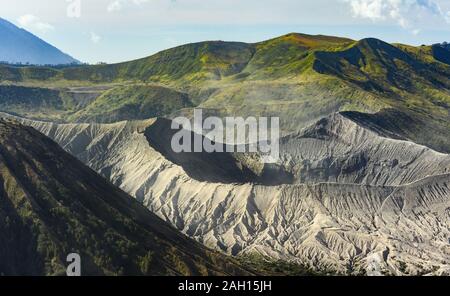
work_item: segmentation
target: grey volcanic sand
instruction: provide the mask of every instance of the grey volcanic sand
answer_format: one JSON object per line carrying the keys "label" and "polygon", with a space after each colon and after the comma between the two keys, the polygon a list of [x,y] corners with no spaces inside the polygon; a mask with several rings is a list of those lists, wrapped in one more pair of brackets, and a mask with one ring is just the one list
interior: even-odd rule
{"label": "grey volcanic sand", "polygon": [[[152,211],[191,237],[209,246],[234,255],[256,252],[273,257],[300,262],[316,269],[350,274],[450,274],[450,156],[406,140],[393,139],[386,134],[360,125],[341,114],[332,114],[300,132],[281,138],[281,158],[278,165],[294,177],[284,184],[270,186],[256,182],[209,182],[190,176],[188,166],[196,163],[175,164],[149,144],[147,137],[158,136],[145,132],[157,119],[135,122],[122,122],[111,124],[55,124],[15,118],[26,125],[30,125],[55,140],[65,149],[143,203]],[[243,163],[256,168],[257,157],[244,156]]]}

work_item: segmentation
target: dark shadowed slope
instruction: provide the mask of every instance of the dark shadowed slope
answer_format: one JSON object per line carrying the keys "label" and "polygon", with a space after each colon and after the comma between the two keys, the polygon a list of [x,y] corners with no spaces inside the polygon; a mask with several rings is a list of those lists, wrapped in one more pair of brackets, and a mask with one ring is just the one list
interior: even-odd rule
{"label": "dark shadowed slope", "polygon": [[[227,145],[220,144],[223,152],[215,152],[209,153],[205,151],[201,152],[194,152],[194,141],[200,139],[200,143],[208,142],[215,145],[213,141],[205,140],[205,137],[186,130],[171,128],[171,121],[167,119],[157,118],[155,122],[146,128],[144,133],[150,146],[172,162],[182,167],[189,176],[194,179],[200,181],[227,183],[254,183],[268,185],[277,185],[292,182],[292,176],[280,168],[276,165],[262,164],[258,161],[259,156],[255,153],[248,154],[227,152]],[[182,152],[178,153],[174,152],[171,146],[174,135],[181,132],[184,132],[185,138],[191,138],[190,152]],[[229,146],[233,151],[237,151],[236,147]],[[244,151],[249,151],[247,147]],[[252,166],[257,163],[256,167]]]}
{"label": "dark shadowed slope", "polygon": [[[342,115],[362,125],[372,129],[391,138],[407,140],[429,147],[439,152],[450,153],[450,148],[448,145],[448,129],[444,124],[449,121],[444,118],[438,119],[436,118],[432,119],[430,115],[425,114],[419,115],[407,110],[401,111],[394,109],[385,109],[373,114],[351,111],[341,112]],[[449,112],[449,120],[450,118],[450,110]]]}
{"label": "dark shadowed slope", "polygon": [[203,275],[248,274],[232,261],[205,248],[186,237],[158,218],[126,194],[112,185],[66,152],[50,139],[31,128],[22,126],[12,122],[1,120],[0,128],[0,275],[46,275],[65,274],[66,256],[73,252],[80,253],[82,260],[82,274],[87,275]]}

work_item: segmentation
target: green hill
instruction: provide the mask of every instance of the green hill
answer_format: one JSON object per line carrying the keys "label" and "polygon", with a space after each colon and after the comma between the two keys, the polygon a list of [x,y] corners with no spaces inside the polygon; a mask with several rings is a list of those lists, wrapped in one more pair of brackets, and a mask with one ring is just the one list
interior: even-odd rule
{"label": "green hill", "polygon": [[69,117],[69,121],[88,122],[114,122],[133,119],[146,119],[154,117],[166,116],[178,110],[193,106],[186,94],[164,87],[152,85],[129,85],[125,86],[119,86],[111,89],[105,92],[84,108]]}
{"label": "green hill", "polygon": [[[280,116],[283,131],[287,133],[303,127],[312,121],[336,111],[355,111],[372,113],[387,109],[392,109],[405,113],[434,128],[440,140],[430,139],[428,145],[441,150],[450,151],[449,129],[450,89],[450,52],[447,47],[438,45],[416,47],[399,44],[389,44],[377,39],[370,38],[357,41],[337,37],[291,33],[280,37],[254,44],[214,41],[189,44],[166,50],[149,57],[120,64],[84,66],[60,69],[0,67],[0,79],[5,83],[56,89],[74,86],[89,86],[114,83],[114,89],[105,93],[89,106],[68,110],[69,115],[62,117],[67,121],[97,120],[102,121],[143,118],[136,115],[144,108],[143,116],[170,116],[178,111],[188,115],[190,104],[207,109],[215,114],[241,116]],[[163,101],[159,91],[150,91],[145,98],[131,93],[142,94],[142,85],[148,83],[173,90],[166,95],[170,102]],[[2,104],[2,111],[15,111]]]}
{"label": "green hill", "polygon": [[178,80],[193,82],[209,79],[216,80],[220,80],[221,77],[239,73],[250,59],[253,53],[253,46],[248,44],[242,43],[215,41],[184,45],[160,52],[150,57],[124,63],[109,65],[98,65],[90,67],[83,67],[69,68],[62,71],[62,76],[68,80],[87,80],[95,82],[103,82],[137,80],[141,81],[164,82],[168,83]]}

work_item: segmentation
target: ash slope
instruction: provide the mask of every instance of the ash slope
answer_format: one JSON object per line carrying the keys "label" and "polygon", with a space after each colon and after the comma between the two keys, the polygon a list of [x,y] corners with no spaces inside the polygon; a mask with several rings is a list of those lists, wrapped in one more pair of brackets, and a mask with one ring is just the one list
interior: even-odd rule
{"label": "ash slope", "polygon": [[[428,274],[448,274],[450,261],[449,239],[450,235],[450,156],[408,141],[389,138],[387,133],[361,125],[341,114],[335,114],[319,121],[302,132],[282,139],[280,165],[294,174],[295,183],[275,186],[251,183],[235,184],[203,182],[190,177],[184,168],[171,162],[148,143],[149,127],[155,124],[155,120],[109,124],[59,124],[25,121],[54,139],[70,152],[142,202],[150,209],[188,235],[207,245],[232,254],[239,254],[256,252],[273,257],[296,261],[317,269],[349,274]],[[256,167],[256,159],[243,157],[250,167]]]}
{"label": "ash slope", "polygon": [[249,274],[235,263],[221,255],[212,252],[181,234],[174,228],[151,213],[125,193],[108,182],[63,150],[55,143],[32,128],[1,120],[0,129],[0,275],[56,275],[65,274],[66,256],[74,251],[82,256],[82,275],[204,275]]}

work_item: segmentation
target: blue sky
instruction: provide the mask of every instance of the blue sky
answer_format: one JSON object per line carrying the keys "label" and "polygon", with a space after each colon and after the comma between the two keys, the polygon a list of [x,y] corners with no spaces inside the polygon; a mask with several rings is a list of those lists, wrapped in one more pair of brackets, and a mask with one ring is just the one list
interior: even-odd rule
{"label": "blue sky", "polygon": [[375,37],[390,42],[398,42],[416,45],[450,41],[450,0],[239,0],[66,0],[0,0],[1,9],[0,16],[30,31],[80,60],[91,63],[101,62],[119,62],[147,56],[161,50],[186,43],[208,40],[218,40],[256,42],[292,32],[342,36],[358,39],[366,37]]}

